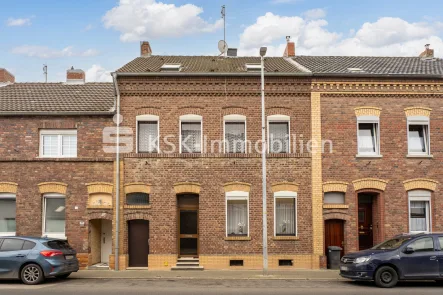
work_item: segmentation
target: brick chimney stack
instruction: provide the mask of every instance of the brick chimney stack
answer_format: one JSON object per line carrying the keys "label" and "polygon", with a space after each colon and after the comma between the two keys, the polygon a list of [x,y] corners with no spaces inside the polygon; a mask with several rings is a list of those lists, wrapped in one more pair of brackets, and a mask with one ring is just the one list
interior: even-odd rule
{"label": "brick chimney stack", "polygon": [[74,67],[71,67],[71,69],[67,70],[67,76],[66,83],[71,84],[84,84],[85,82],[85,72],[82,70],[78,69],[74,69]]}
{"label": "brick chimney stack", "polygon": [[285,47],[284,57],[295,57],[295,43],[291,41],[291,37],[290,36],[286,36],[287,44],[286,49]]}
{"label": "brick chimney stack", "polygon": [[143,57],[148,57],[152,55],[152,50],[149,42],[147,41],[142,41],[140,45],[140,56]]}
{"label": "brick chimney stack", "polygon": [[0,85],[5,84],[10,84],[15,82],[15,76],[10,73],[10,72],[3,68],[0,68]]}
{"label": "brick chimney stack", "polygon": [[434,58],[434,49],[430,49],[430,44],[426,44],[425,46],[425,50],[419,55],[419,57],[424,58]]}

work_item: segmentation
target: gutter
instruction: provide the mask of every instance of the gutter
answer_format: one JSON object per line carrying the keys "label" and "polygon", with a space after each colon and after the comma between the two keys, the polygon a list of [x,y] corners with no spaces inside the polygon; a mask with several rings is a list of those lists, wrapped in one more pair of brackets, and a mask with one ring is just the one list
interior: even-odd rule
{"label": "gutter", "polygon": [[47,112],[0,112],[0,116],[86,116],[90,115],[99,116],[109,116],[114,114],[114,112],[79,112],[81,111],[75,112],[51,112],[45,111]]}
{"label": "gutter", "polygon": [[120,92],[118,87],[117,78],[117,73],[112,73],[116,97],[115,103],[116,115],[114,120],[117,125],[116,154],[116,199],[115,203],[116,213],[115,236],[115,251],[114,255],[115,267],[115,271],[119,271],[119,236],[120,214],[120,124],[119,120],[120,116]]}
{"label": "gutter", "polygon": [[314,77],[334,77],[357,78],[400,78],[423,79],[443,79],[443,75],[427,74],[379,74],[361,73],[357,74],[347,73],[312,73],[313,78]]}

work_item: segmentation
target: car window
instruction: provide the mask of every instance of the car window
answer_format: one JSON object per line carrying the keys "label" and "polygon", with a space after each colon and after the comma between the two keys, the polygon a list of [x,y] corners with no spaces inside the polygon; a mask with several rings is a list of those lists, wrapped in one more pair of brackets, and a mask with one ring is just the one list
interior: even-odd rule
{"label": "car window", "polygon": [[415,241],[409,244],[407,247],[411,248],[416,252],[423,252],[434,251],[434,245],[433,238],[431,237],[425,237],[427,238],[422,238]]}
{"label": "car window", "polygon": [[438,237],[440,246],[440,248],[443,252],[443,237]]}
{"label": "car window", "polygon": [[25,241],[23,246],[22,249],[23,250],[30,250],[34,248],[36,244],[33,242],[29,241]]}
{"label": "car window", "polygon": [[5,239],[2,244],[0,250],[1,251],[15,251],[22,250],[23,244],[24,244],[24,240],[16,239]]}
{"label": "car window", "polygon": [[47,246],[52,249],[61,250],[72,250],[72,249],[68,242],[63,240],[52,240],[54,241],[49,241],[47,242]]}

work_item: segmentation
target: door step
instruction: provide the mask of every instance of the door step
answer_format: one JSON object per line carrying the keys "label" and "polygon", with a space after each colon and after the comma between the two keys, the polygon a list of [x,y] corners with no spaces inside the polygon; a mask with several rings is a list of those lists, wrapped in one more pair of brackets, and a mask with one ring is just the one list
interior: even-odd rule
{"label": "door step", "polygon": [[178,258],[177,262],[175,266],[171,267],[171,270],[204,270],[204,267],[199,265],[199,260],[198,258],[188,257],[181,257],[183,258]]}
{"label": "door step", "polygon": [[110,269],[108,264],[106,263],[101,263],[93,265],[92,265],[88,267],[88,270],[108,270]]}

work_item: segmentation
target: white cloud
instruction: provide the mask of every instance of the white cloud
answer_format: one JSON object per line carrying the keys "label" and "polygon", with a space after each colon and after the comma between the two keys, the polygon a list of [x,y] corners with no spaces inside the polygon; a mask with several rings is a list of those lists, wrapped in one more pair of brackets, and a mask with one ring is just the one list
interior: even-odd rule
{"label": "white cloud", "polygon": [[8,18],[7,22],[6,20],[6,25],[9,26],[20,26],[31,25],[31,19],[29,18]]}
{"label": "white cloud", "polygon": [[45,46],[31,45],[24,45],[13,48],[11,52],[18,55],[24,55],[30,57],[35,57],[48,59],[49,58],[72,57],[87,57],[99,55],[99,51],[95,49],[88,49],[84,51],[76,51],[73,46],[69,46],[62,49],[53,49]]}
{"label": "white cloud", "polygon": [[303,13],[303,16],[307,19],[320,19],[325,17],[326,15],[326,10],[319,8],[315,8],[317,9],[312,9],[307,11]]}
{"label": "white cloud", "polygon": [[85,26],[84,31],[89,31],[93,29],[95,27],[91,24],[87,24],[89,25]]}
{"label": "white cloud", "polygon": [[285,36],[291,36],[296,45],[296,55],[359,55],[382,56],[418,56],[424,49],[425,44],[430,43],[438,56],[443,56],[443,41],[439,33],[440,23],[431,23],[425,22],[411,23],[399,18],[387,17],[381,18],[375,22],[366,22],[361,27],[344,34],[328,30],[328,22],[324,19],[315,19],[309,18],[304,14],[305,18],[294,16],[290,17],[276,15],[269,12],[262,16],[258,17],[255,23],[246,27],[240,37],[239,55],[258,55],[258,48],[264,45],[268,46],[268,56],[282,56],[285,48]]}
{"label": "white cloud", "polygon": [[221,19],[213,23],[209,23],[199,16],[203,11],[203,9],[192,4],[185,4],[181,6],[177,6],[173,4],[167,4],[153,0],[120,0],[119,5],[106,12],[103,18],[105,28],[113,28],[121,33],[120,38],[124,42],[145,40],[153,38],[164,37],[179,37],[184,35],[208,32],[212,32],[222,27],[223,23]]}
{"label": "white cloud", "polygon": [[85,72],[86,78],[85,76],[86,82],[112,82],[111,70],[110,72],[99,65],[94,64],[94,65]]}

